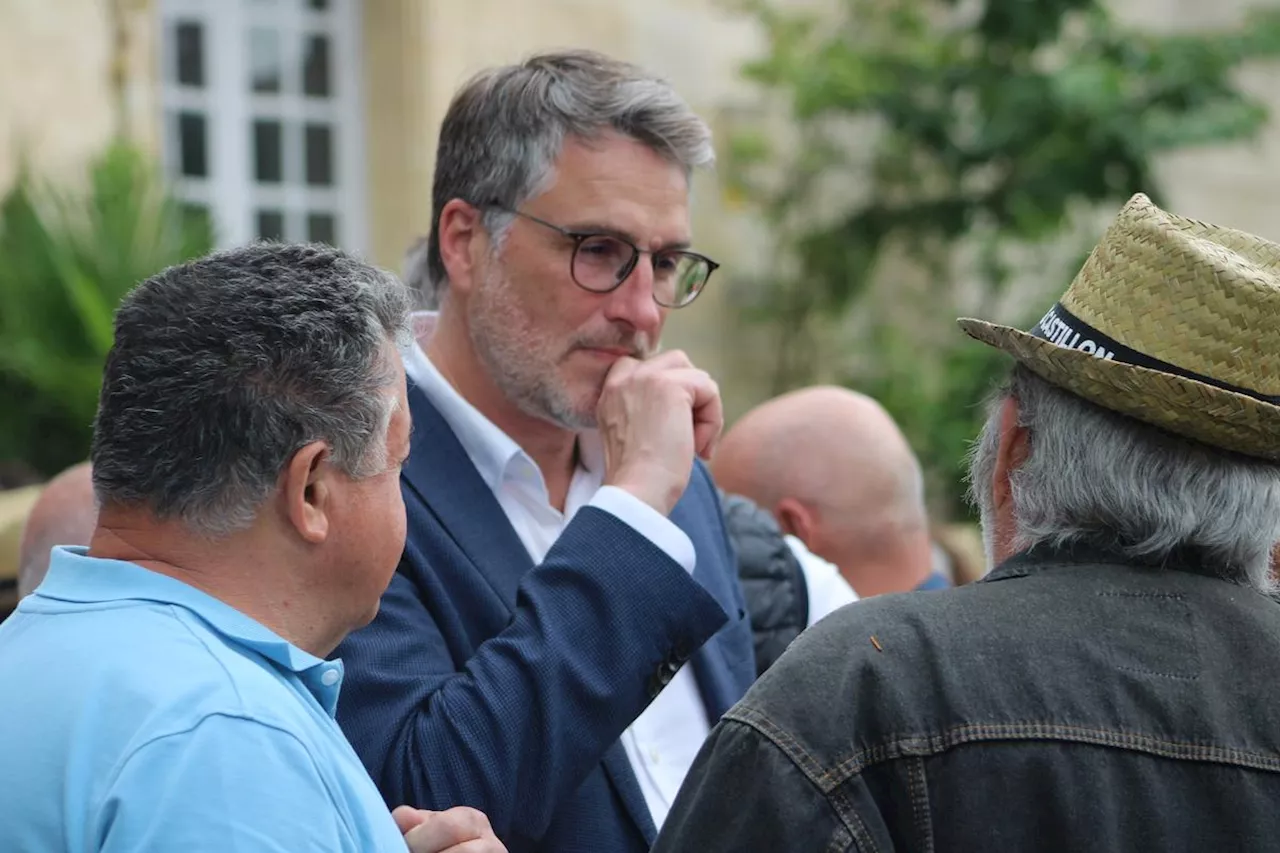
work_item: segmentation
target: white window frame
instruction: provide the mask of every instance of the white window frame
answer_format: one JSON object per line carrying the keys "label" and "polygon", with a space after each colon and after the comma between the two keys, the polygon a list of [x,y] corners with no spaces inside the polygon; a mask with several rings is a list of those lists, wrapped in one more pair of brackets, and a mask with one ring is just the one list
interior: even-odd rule
{"label": "white window frame", "polygon": [[[337,241],[342,249],[363,254],[368,246],[367,186],[364,129],[361,40],[361,0],[328,0],[331,9],[318,13],[306,8],[306,0],[161,0],[158,6],[161,31],[158,39],[164,163],[176,194],[181,200],[207,207],[212,217],[219,248],[242,245],[257,239],[257,210],[267,207],[286,213],[286,241],[305,241],[305,215],[309,212],[331,212],[337,219]],[[282,32],[283,92],[270,95],[252,93],[250,86],[249,30],[259,24]],[[301,138],[303,123],[312,118],[333,128],[333,187],[306,186]],[[280,185],[258,184],[254,178],[253,121],[259,117],[283,122],[282,159],[284,178]],[[182,177],[175,115],[188,110],[205,115],[208,178]],[[198,89],[177,85],[174,27],[180,21],[199,23],[203,32],[204,87]],[[300,91],[302,32],[324,34],[329,38],[329,97],[306,97]]]}

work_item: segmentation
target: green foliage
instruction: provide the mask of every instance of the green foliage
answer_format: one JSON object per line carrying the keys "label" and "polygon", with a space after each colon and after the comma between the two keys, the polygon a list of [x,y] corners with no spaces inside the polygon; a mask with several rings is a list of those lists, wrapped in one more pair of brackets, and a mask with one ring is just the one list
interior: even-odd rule
{"label": "green foliage", "polygon": [[[989,317],[1001,306],[1024,304],[1015,315],[995,318],[1025,327],[1045,305],[1009,292],[1026,284],[1015,260],[1056,245],[1082,212],[1119,207],[1135,191],[1161,198],[1152,165],[1164,151],[1253,137],[1267,121],[1266,108],[1240,88],[1235,77],[1244,62],[1280,55],[1280,10],[1256,11],[1238,31],[1158,35],[1121,26],[1097,0],[837,0],[823,14],[790,12],[763,0],[735,3],[759,22],[767,36],[768,52],[744,70],[749,78],[790,106],[791,133],[781,142],[755,128],[730,142],[726,170],[735,189],[757,205],[778,238],[779,262],[749,315],[777,326],[781,347],[774,391],[811,382],[829,353],[803,344],[834,317],[863,331],[840,352],[859,366],[840,379],[881,399],[904,427],[942,494],[936,496],[944,513],[963,512],[958,475],[966,441],[978,431],[982,392],[1005,367],[1001,359],[944,327],[963,309]],[[1054,295],[1066,287],[1062,280],[1036,283]],[[924,281],[915,291],[893,284],[898,279]],[[833,203],[831,187],[857,187]]]}
{"label": "green foliage", "polygon": [[190,215],[166,193],[160,178],[142,153],[117,143],[92,164],[87,187],[76,192],[50,187],[24,171],[0,205],[0,389],[8,403],[0,409],[0,462],[20,462],[46,476],[87,457],[103,362],[113,340],[113,316],[120,299],[141,280],[167,267],[210,251],[213,242],[208,220]]}

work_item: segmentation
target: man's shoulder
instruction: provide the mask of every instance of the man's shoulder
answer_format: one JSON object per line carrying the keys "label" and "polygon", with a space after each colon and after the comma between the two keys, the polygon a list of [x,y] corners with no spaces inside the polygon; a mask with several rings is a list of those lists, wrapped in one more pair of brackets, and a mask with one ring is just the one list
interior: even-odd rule
{"label": "man's shoulder", "polygon": [[[1168,570],[1109,566],[1075,565],[995,578],[948,590],[891,594],[859,601],[829,615],[801,635],[728,716],[760,730],[782,747],[785,743],[851,768],[903,748],[917,750],[1002,726],[1050,719],[1082,727],[1105,728],[1119,696],[1133,702],[1128,718],[1131,729],[1157,731],[1161,717],[1151,709],[1165,708],[1164,720],[1181,719],[1185,706],[1170,689],[1191,680],[1215,684],[1220,695],[1239,694],[1242,706],[1270,701],[1253,682],[1275,683],[1271,677],[1240,681],[1235,672],[1280,672],[1280,653],[1259,636],[1280,636],[1280,607],[1225,581]],[[1224,667],[1200,653],[1200,647],[1221,644],[1238,650],[1234,666]],[[1254,642],[1225,643],[1235,624],[1249,626]]]}
{"label": "man's shoulder", "polygon": [[[807,630],[797,639],[767,678],[762,678],[753,692],[760,700],[770,701],[790,693],[797,680],[811,681],[820,694],[828,695],[833,687],[856,692],[854,681],[878,676],[888,670],[911,667],[926,651],[931,650],[938,629],[937,620],[952,621],[947,614],[964,603],[940,601],[938,595],[926,600],[923,593],[898,593],[861,600],[834,612]],[[844,681],[838,685],[827,682],[826,675],[839,672]]]}
{"label": "man's shoulder", "polygon": [[926,734],[934,723],[935,711],[946,705],[951,690],[966,681],[968,668],[966,650],[975,648],[973,641],[989,623],[974,620],[988,591],[976,588],[961,588],[940,593],[899,593],[860,600],[831,613],[802,633],[727,716],[760,730],[775,741],[797,744],[816,755],[849,757],[849,732],[860,732],[867,750],[897,733]]}
{"label": "man's shoulder", "polygon": [[55,614],[24,614],[26,629],[9,636],[0,648],[0,672],[6,672],[11,689],[27,682],[53,702],[57,693],[68,701],[77,696],[127,729],[130,719],[145,727],[180,730],[213,713],[275,720],[279,715],[281,691],[289,690],[254,654],[229,643],[194,614],[176,605],[137,601],[114,606],[68,610]]}

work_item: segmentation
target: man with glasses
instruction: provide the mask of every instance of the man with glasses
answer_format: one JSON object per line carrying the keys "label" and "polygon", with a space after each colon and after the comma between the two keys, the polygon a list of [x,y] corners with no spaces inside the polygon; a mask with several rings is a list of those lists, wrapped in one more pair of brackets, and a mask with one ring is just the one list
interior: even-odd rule
{"label": "man with glasses", "polygon": [[657,353],[666,313],[693,302],[718,265],[690,248],[689,183],[691,172],[714,159],[708,129],[668,85],[626,64],[593,53],[568,51],[480,74],[454,97],[440,132],[430,237],[414,265],[426,270],[426,299],[440,314],[417,314],[416,343],[404,350],[415,436],[401,480],[409,519],[406,552],[374,623],[338,649],[348,670],[338,718],[387,800],[427,808],[466,805],[482,809],[511,851],[646,851],[711,724],[742,696],[754,676],[752,638],[715,490],[697,455],[708,456],[723,424],[717,387],[679,351]]}

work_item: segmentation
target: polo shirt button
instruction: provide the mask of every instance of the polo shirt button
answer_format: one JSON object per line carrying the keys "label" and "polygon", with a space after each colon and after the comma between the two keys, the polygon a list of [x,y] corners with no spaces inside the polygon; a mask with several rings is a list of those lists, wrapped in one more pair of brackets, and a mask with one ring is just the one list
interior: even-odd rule
{"label": "polo shirt button", "polygon": [[340,676],[337,670],[333,668],[325,670],[321,676],[321,683],[328,687],[334,686],[339,681]]}

